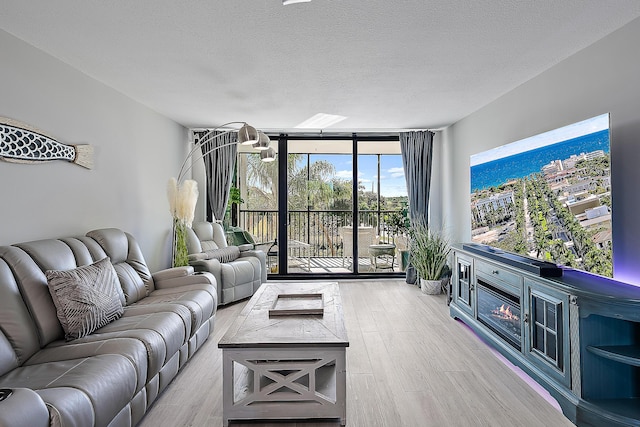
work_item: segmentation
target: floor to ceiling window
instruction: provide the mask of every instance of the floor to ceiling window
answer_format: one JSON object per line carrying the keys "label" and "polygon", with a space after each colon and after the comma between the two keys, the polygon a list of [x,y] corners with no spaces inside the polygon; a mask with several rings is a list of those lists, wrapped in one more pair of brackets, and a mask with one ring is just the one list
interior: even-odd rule
{"label": "floor to ceiling window", "polygon": [[406,217],[407,195],[397,137],[357,135],[323,139],[280,135],[277,160],[269,163],[260,162],[258,154],[246,152],[239,153],[236,183],[238,190],[237,225],[250,233],[268,254],[269,273],[280,275],[352,275],[400,273],[403,268],[403,255],[406,251]]}

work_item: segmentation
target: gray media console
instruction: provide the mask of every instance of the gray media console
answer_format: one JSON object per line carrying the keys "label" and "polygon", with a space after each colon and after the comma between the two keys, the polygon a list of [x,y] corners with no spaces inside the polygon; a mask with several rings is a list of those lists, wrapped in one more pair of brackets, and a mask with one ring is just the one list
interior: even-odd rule
{"label": "gray media console", "polygon": [[548,391],[559,403],[566,417],[579,426],[640,426],[640,287],[574,270],[564,270],[561,277],[542,277],[530,269],[514,266],[510,259],[501,260],[495,253],[485,254],[478,250],[468,250],[461,247],[455,247],[451,294],[450,315],[465,323],[512,362],[521,368]]}

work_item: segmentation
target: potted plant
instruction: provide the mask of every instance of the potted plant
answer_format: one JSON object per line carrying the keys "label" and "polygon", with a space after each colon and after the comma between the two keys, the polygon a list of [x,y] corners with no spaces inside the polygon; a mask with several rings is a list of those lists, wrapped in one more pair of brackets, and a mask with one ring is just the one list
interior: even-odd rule
{"label": "potted plant", "polygon": [[448,270],[448,266],[447,262],[451,249],[448,239],[440,233],[430,229],[427,225],[418,223],[419,224],[413,224],[410,233],[411,237],[410,242],[410,262],[416,268],[422,291],[428,294],[440,294],[442,287],[441,279]]}

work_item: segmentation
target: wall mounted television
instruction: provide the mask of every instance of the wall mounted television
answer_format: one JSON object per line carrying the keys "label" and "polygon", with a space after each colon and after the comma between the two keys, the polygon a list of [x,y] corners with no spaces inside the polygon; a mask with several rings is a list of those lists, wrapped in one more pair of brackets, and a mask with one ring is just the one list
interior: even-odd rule
{"label": "wall mounted television", "polygon": [[609,113],[472,155],[470,159],[472,242],[612,278],[612,235]]}

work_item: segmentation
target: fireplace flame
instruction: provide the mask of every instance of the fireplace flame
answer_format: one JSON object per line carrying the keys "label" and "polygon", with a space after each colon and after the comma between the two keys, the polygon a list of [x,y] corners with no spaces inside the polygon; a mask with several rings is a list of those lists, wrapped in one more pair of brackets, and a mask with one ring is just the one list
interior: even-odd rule
{"label": "fireplace flame", "polygon": [[492,314],[496,317],[500,319],[511,321],[518,321],[520,318],[516,315],[512,313],[510,305],[502,304],[500,308],[492,310]]}

